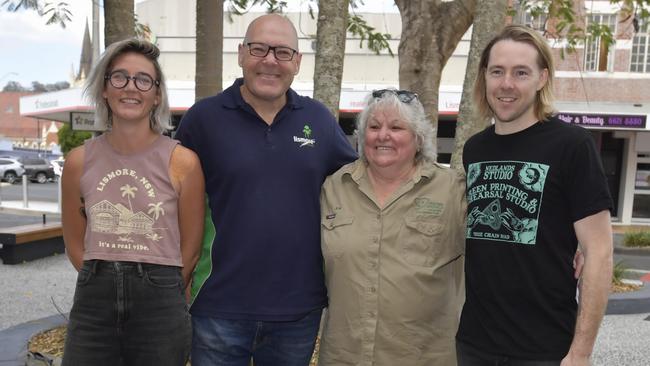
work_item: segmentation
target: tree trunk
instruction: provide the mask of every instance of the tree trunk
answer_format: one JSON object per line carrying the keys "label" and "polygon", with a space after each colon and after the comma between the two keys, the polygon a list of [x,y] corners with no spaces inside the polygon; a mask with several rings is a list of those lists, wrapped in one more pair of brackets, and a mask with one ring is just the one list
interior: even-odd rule
{"label": "tree trunk", "polygon": [[195,76],[195,101],[214,95],[222,90],[223,48],[223,0],[196,0],[196,53]]}
{"label": "tree trunk", "polygon": [[476,0],[458,0],[451,2],[444,2],[440,0],[394,0],[400,11],[402,26],[401,39],[399,45],[399,78],[400,88],[416,92],[425,109],[427,116],[435,128],[437,125],[439,88],[442,70],[466,31],[472,23]]}
{"label": "tree trunk", "polygon": [[348,12],[349,0],[318,0],[317,45],[315,59],[314,82],[314,99],[323,102],[338,120],[340,96],[344,63],[344,59],[348,18]]}
{"label": "tree trunk", "polygon": [[105,46],[109,46],[112,43],[136,36],[135,29],[134,4],[134,0],[104,0],[104,9],[105,25],[104,29],[105,37]]}
{"label": "tree trunk", "polygon": [[451,167],[462,171],[462,154],[464,145],[468,138],[487,127],[491,121],[478,119],[474,116],[473,105],[473,89],[477,74],[482,51],[489,42],[502,28],[505,24],[507,12],[508,0],[478,0],[476,13],[474,18],[472,35],[461,99],[455,133],[455,145],[451,161]]}

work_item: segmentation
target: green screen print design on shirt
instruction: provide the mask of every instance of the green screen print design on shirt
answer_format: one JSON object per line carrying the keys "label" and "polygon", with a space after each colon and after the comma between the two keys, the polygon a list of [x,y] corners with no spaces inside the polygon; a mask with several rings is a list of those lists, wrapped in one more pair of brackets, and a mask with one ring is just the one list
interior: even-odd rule
{"label": "green screen print design on shirt", "polygon": [[468,208],[467,231],[466,237],[470,239],[489,240],[535,245],[543,191],[549,169],[549,165],[516,161],[487,161],[469,164],[467,175],[467,196]]}

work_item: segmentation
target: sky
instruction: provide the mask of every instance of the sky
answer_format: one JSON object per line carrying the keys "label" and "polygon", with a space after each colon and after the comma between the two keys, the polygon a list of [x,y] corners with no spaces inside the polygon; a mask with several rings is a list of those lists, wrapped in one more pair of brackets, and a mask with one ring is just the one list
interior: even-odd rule
{"label": "sky", "polygon": [[54,83],[60,81],[70,81],[71,70],[78,70],[83,35],[86,19],[90,22],[92,0],[68,0],[73,20],[67,24],[65,29],[58,25],[45,25],[47,18],[42,18],[34,11],[27,11],[9,12],[3,7],[0,11],[0,89],[5,86],[8,81],[16,81],[26,87],[30,87],[33,80],[45,84]]}
{"label": "sky", "polygon": [[[91,24],[92,0],[68,0],[69,8],[72,13],[72,21],[67,24],[65,29],[57,25],[45,25],[47,18],[42,18],[34,11],[28,11],[8,12],[4,6],[0,11],[0,91],[8,81],[16,81],[29,88],[34,80],[44,84],[48,84],[63,81],[70,81],[72,70],[78,71],[83,36],[86,20]],[[395,11],[395,6],[393,0],[364,0],[365,5],[358,11]],[[306,7],[307,0],[288,0],[291,10],[299,6]],[[100,32],[103,32],[103,22],[100,26]],[[136,4],[146,0],[135,0]],[[100,6],[100,17],[104,14]]]}

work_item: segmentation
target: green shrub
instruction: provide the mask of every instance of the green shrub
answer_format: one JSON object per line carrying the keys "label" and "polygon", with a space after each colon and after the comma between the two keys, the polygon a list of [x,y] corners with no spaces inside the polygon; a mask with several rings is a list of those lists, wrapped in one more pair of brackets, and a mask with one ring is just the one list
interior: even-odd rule
{"label": "green shrub", "polygon": [[615,285],[621,285],[624,274],[626,272],[627,268],[628,267],[624,266],[623,261],[618,261],[620,262],[615,263],[613,269],[612,279],[612,283]]}
{"label": "green shrub", "polygon": [[650,232],[644,231],[640,231],[638,232],[630,232],[625,234],[623,241],[624,246],[629,247],[650,247]]}

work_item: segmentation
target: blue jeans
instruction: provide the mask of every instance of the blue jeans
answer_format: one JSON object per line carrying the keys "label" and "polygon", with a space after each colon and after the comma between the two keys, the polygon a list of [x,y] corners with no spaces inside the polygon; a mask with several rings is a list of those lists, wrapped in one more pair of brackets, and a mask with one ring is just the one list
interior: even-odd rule
{"label": "blue jeans", "polygon": [[70,315],[64,351],[63,366],[104,366],[129,365],[184,366],[188,358],[191,345],[191,322],[184,294],[182,277],[179,267],[127,262],[112,262],[93,260],[85,261],[78,275],[73,305]]}
{"label": "blue jeans", "polygon": [[193,366],[249,366],[252,357],[255,366],[308,366],[314,349],[316,337],[318,333],[322,310],[317,310],[296,321],[271,322],[267,321],[241,320],[230,320],[196,316],[192,316],[193,328],[193,338],[191,358]]}
{"label": "blue jeans", "polygon": [[463,342],[456,341],[457,361],[458,366],[560,366],[561,360],[528,360],[516,359],[509,357],[500,355],[496,355],[481,351]]}

